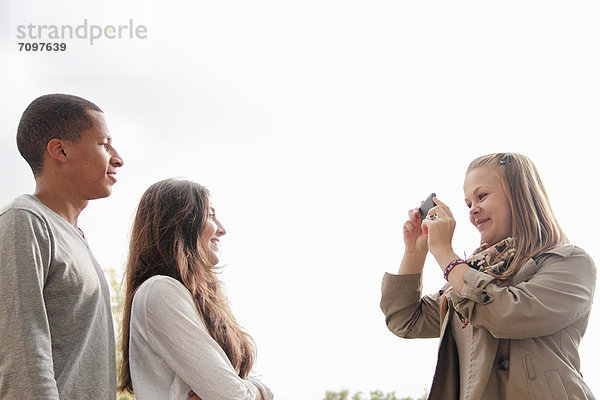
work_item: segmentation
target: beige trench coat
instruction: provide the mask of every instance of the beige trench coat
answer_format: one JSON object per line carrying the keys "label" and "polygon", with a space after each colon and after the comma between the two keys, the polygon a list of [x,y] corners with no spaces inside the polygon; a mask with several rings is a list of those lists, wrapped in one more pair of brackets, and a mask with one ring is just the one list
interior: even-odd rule
{"label": "beige trench coat", "polygon": [[[473,329],[470,369],[463,400],[548,400],[595,399],[580,374],[579,343],[587,327],[596,281],[596,271],[593,261],[583,250],[571,245],[563,245],[528,261],[508,284],[497,285],[490,275],[469,269],[464,274],[465,286],[461,294],[453,292],[447,294],[450,311],[454,310],[472,323]],[[459,370],[457,350],[448,321],[448,312],[440,322],[440,302],[442,290],[435,294],[421,297],[422,275],[385,275],[383,280],[381,305],[389,329],[398,336],[406,338],[440,337],[438,360],[429,398],[433,400],[450,400],[459,398]]]}

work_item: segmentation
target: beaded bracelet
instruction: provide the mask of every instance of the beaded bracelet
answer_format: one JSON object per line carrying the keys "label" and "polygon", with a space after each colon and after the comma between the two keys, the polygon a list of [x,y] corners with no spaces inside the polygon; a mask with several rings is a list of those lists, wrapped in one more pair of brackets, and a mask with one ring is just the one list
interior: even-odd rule
{"label": "beaded bracelet", "polygon": [[443,273],[444,279],[448,280],[448,276],[452,269],[457,265],[465,262],[464,260],[459,258],[449,263],[445,268]]}

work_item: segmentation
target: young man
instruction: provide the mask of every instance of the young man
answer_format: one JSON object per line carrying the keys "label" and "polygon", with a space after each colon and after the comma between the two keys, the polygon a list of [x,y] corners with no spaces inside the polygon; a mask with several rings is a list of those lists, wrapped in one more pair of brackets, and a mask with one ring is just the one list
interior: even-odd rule
{"label": "young man", "polygon": [[78,216],[90,200],[109,196],[116,179],[116,170],[123,165],[123,160],[112,146],[101,108],[86,100],[72,95],[54,94],[40,97],[32,102],[24,112],[17,131],[17,144],[20,152],[32,169],[36,184],[35,194],[19,196],[0,212],[0,399],[101,399],[114,400],[116,396],[115,352],[109,289],[102,270],[92,254],[83,233],[77,225]]}

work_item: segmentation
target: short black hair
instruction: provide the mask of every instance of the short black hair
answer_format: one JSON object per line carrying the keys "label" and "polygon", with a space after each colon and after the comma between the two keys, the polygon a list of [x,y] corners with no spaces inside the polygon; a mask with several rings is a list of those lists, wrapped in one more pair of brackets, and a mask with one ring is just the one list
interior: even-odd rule
{"label": "short black hair", "polygon": [[20,153],[30,166],[35,176],[41,175],[44,156],[48,142],[54,138],[62,139],[77,142],[80,138],[82,132],[95,126],[95,121],[88,111],[103,112],[97,105],[83,98],[66,94],[47,94],[39,97],[32,102],[23,113],[17,131],[17,146]]}

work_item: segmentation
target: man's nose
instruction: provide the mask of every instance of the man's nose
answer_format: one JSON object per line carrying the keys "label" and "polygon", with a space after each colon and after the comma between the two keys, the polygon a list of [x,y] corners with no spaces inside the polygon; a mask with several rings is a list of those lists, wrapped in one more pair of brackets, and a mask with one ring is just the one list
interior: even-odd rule
{"label": "man's nose", "polygon": [[110,161],[113,166],[117,167],[121,167],[125,164],[124,163],[123,159],[117,151],[113,149],[111,159]]}

